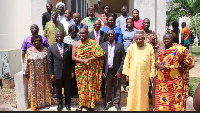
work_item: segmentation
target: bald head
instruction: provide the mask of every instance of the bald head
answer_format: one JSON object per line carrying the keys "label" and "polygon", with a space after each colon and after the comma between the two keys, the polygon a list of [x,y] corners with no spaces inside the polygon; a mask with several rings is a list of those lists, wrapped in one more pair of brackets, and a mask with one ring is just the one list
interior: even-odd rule
{"label": "bald head", "polygon": [[74,13],[73,15],[73,19],[76,25],[78,25],[80,22],[81,18],[79,13]]}
{"label": "bald head", "polygon": [[99,20],[95,20],[93,26],[94,26],[94,30],[97,31],[99,31],[101,27],[101,21]]}
{"label": "bald head", "polygon": [[173,41],[173,37],[171,33],[166,33],[163,37],[163,43],[165,44],[165,48],[168,48],[172,46]]}
{"label": "bald head", "polygon": [[146,17],[143,21],[143,27],[145,31],[148,30],[149,30],[150,24],[150,20],[147,18]]}
{"label": "bald head", "polygon": [[57,31],[59,32],[56,32],[55,39],[56,37],[56,42],[60,44],[64,43],[63,42],[64,37],[62,32],[61,31]]}
{"label": "bald head", "polygon": [[173,39],[173,35],[170,33],[166,33],[163,37],[163,39],[167,37],[171,38],[172,39]]}
{"label": "bald head", "polygon": [[60,31],[58,31],[57,30],[56,35],[62,35],[64,34]]}
{"label": "bald head", "polygon": [[36,24],[32,24],[30,28],[32,35],[38,35],[39,29],[39,28]]}

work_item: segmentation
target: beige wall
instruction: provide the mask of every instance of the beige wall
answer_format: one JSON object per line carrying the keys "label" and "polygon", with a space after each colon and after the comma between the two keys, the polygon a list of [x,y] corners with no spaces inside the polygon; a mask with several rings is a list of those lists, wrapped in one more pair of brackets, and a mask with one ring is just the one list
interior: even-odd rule
{"label": "beige wall", "polygon": [[42,18],[42,13],[46,11],[46,6],[45,8],[47,1],[45,0],[0,0],[0,13],[1,17],[0,34],[0,40],[1,38],[0,45],[0,49],[17,49],[21,48],[22,43],[25,37],[31,35],[30,28],[30,27],[33,23],[38,25],[40,29],[39,33],[41,34],[43,32],[42,27],[42,22],[41,24]]}
{"label": "beige wall", "polygon": [[[156,31],[159,40],[162,41],[162,38],[165,33],[166,21],[166,1],[164,0],[151,0],[151,1],[149,0],[134,0],[134,8],[139,10],[139,14],[141,19],[148,18],[150,19],[150,29]],[[142,3],[140,2],[142,1]]]}
{"label": "beige wall", "polygon": [[100,13],[104,13],[102,7],[106,4],[110,5],[111,9],[110,12],[113,13],[121,13],[121,7],[124,5],[128,7],[129,7],[129,0],[101,0],[100,7],[101,11],[100,9]]}

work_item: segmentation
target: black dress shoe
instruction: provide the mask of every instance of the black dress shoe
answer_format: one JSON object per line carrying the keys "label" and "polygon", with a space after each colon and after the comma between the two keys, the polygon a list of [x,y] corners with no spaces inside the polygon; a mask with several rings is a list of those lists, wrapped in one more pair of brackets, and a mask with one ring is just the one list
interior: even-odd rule
{"label": "black dress shoe", "polygon": [[107,105],[106,106],[104,109],[107,110],[111,107]]}
{"label": "black dress shoe", "polygon": [[67,104],[66,107],[67,110],[71,110],[71,108],[70,104]]}
{"label": "black dress shoe", "polygon": [[115,105],[115,107],[117,110],[121,110],[121,109],[120,105]]}
{"label": "black dress shoe", "polygon": [[62,105],[58,105],[57,110],[60,111],[62,110],[63,106]]}

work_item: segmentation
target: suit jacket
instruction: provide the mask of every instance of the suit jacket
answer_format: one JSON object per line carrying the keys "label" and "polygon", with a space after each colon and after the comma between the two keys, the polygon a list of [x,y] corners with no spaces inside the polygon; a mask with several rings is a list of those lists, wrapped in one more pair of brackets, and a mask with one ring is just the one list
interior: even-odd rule
{"label": "suit jacket", "polygon": [[[100,45],[108,40],[107,39],[106,33],[100,30],[99,46]],[[94,30],[92,31],[88,34],[88,38],[95,40],[95,37]]]}
{"label": "suit jacket", "polygon": [[[86,28],[88,31],[88,26],[82,23],[80,23],[80,27],[79,32],[81,28]],[[69,27],[72,25],[77,25],[75,24],[71,24]]]}
{"label": "suit jacket", "polygon": [[53,75],[57,76],[56,77],[56,79],[61,79],[64,74],[66,77],[70,77],[72,71],[73,73],[74,71],[74,65],[72,59],[72,45],[70,44],[64,43],[63,58],[63,59],[61,58],[57,44],[57,43],[49,47],[47,60],[48,62],[48,67],[50,76]]}
{"label": "suit jacket", "polygon": [[[122,73],[123,66],[124,62],[125,54],[124,45],[122,43],[115,41],[114,57],[113,62],[113,72],[115,73],[119,72],[117,73]],[[105,52],[105,58],[104,65],[103,74],[104,72],[106,77],[107,76],[108,70],[108,41],[107,41],[101,44],[102,49],[103,48]]]}
{"label": "suit jacket", "polygon": [[42,14],[42,23],[43,29],[44,31],[46,23],[50,21],[51,19],[51,15],[47,12],[46,12]]}

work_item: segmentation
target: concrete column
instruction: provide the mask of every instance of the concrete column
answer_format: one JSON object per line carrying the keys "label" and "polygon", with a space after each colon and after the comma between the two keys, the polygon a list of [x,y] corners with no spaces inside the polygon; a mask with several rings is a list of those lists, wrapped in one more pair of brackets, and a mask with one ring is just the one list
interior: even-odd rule
{"label": "concrete column", "polygon": [[16,97],[17,105],[17,109],[20,111],[26,111],[28,108],[28,81],[23,75],[22,71],[19,72],[14,75],[15,89]]}

